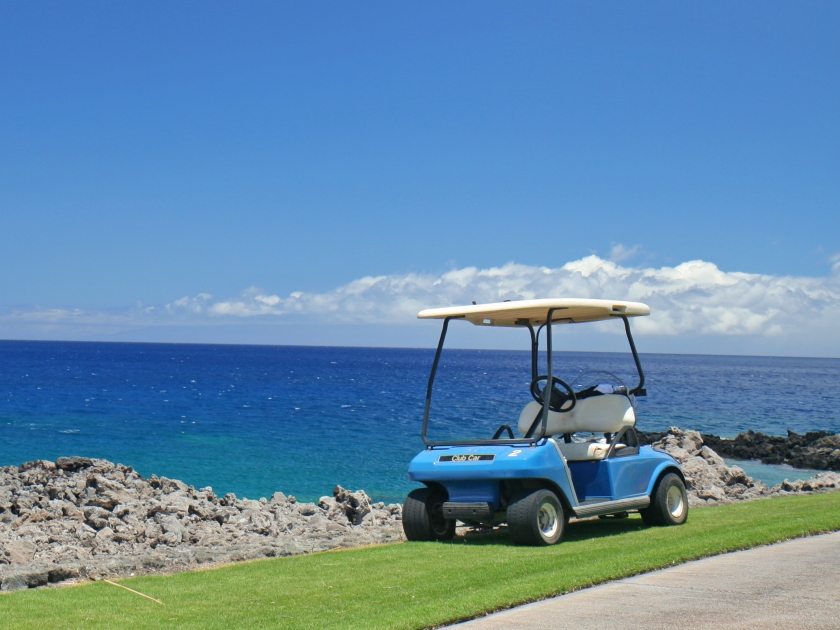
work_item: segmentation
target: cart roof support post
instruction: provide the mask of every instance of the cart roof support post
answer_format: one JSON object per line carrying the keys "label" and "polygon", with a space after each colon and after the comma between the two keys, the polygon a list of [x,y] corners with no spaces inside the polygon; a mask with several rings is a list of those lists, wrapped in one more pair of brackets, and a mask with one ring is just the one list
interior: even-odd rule
{"label": "cart roof support post", "polygon": [[545,435],[549,413],[549,409],[553,384],[553,348],[552,321],[555,309],[550,309],[547,314],[546,325],[547,369],[547,381],[543,393],[543,408],[542,417],[539,434],[536,439],[542,439]]}
{"label": "cart roof support post", "polygon": [[621,318],[623,321],[627,337],[632,353],[639,377],[639,382],[637,386],[628,392],[636,396],[646,396],[646,390],[644,389],[645,379],[644,373],[641,364],[635,345],[631,332],[628,318],[622,314]]}
{"label": "cart roof support post", "polygon": [[446,317],[444,321],[432,368],[428,382],[424,411],[422,430],[422,439],[427,446],[431,446],[427,438],[427,433],[433,385],[449,323],[452,317]]}

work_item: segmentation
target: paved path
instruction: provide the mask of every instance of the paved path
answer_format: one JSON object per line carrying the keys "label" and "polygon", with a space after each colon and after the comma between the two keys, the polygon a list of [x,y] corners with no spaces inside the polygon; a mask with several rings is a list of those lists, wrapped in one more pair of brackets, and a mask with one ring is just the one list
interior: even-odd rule
{"label": "paved path", "polygon": [[770,546],[713,557],[591,588],[502,612],[451,627],[464,630],[573,628],[579,630],[618,628],[673,629],[739,628],[840,629],[840,532],[790,541]]}

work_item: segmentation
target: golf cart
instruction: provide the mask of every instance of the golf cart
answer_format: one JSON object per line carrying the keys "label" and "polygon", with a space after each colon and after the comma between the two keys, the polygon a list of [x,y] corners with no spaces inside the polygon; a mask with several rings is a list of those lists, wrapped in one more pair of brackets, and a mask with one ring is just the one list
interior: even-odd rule
{"label": "golf cart", "polygon": [[[637,396],[645,396],[644,375],[630,330],[629,318],[649,315],[649,306],[635,302],[588,299],[539,299],[422,310],[417,318],[444,320],[428,384],[421,437],[427,447],[413,459],[409,467],[409,479],[425,485],[409,493],[403,509],[403,527],[409,541],[445,540],[454,537],[456,521],[477,527],[492,527],[506,522],[514,544],[549,545],[559,542],[569,518],[621,517],[638,510],[647,525],[678,525],[686,522],[688,507],[684,476],[675,459],[648,446],[640,446],[635,430]],[[430,441],[427,436],[433,386],[449,324],[460,319],[478,326],[522,327],[531,334],[531,401],[524,405],[517,422],[518,435],[505,423],[488,439]],[[551,332],[555,325],[612,320],[622,320],[639,379],[632,389],[608,372],[590,373],[590,383],[577,378],[571,385],[554,375]],[[540,333],[545,331],[547,373],[538,374]]]}

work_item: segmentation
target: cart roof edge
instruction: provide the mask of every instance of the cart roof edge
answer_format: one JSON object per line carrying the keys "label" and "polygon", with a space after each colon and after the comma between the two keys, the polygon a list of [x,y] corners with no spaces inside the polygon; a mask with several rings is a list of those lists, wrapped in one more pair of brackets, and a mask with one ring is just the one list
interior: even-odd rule
{"label": "cart roof edge", "polygon": [[650,309],[646,304],[631,301],[576,298],[548,298],[490,303],[427,309],[420,311],[416,317],[423,319],[463,318],[476,325],[493,326],[518,326],[527,323],[538,326],[546,322],[549,310],[554,309],[553,323],[572,323],[602,321],[618,317],[629,317],[646,316],[650,314]]}

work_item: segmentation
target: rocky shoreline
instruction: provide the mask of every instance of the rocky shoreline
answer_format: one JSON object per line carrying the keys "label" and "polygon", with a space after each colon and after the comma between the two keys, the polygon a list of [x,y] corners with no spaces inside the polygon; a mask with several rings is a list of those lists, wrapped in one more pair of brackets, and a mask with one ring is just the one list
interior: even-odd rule
{"label": "rocky shoreline", "polygon": [[[722,457],[746,460],[759,460],[765,464],[786,464],[796,468],[819,470],[840,471],[840,436],[826,431],[809,432],[803,435],[789,430],[786,437],[766,435],[762,433],[750,431],[742,432],[733,439],[726,439],[710,434],[701,434],[705,444],[714,450]],[[653,432],[646,433],[638,432],[643,444],[650,444],[663,438],[666,434]]]}
{"label": "rocky shoreline", "polygon": [[749,431],[740,433],[734,440],[727,440],[711,435],[703,435],[705,442],[722,456],[738,459],[757,459],[766,464],[787,464],[797,468],[804,468],[822,470],[840,471],[840,436],[825,431],[811,432],[801,435],[788,430],[788,437],[768,436],[764,434]]}
{"label": "rocky shoreline", "polygon": [[0,591],[12,591],[71,580],[119,577],[152,573],[168,573],[253,559],[293,555],[403,541],[400,504],[373,503],[364,491],[350,492],[339,486],[316,503],[300,503],[278,491],[269,499],[238,499],[233,493],[218,498],[209,487],[196,490],[180,481],[155,476],[145,479],[131,468],[103,460],[71,457],[0,468]]}
{"label": "rocky shoreline", "polygon": [[738,466],[727,466],[722,457],[705,442],[705,437],[696,431],[672,428],[665,434],[645,434],[642,441],[651,444],[654,448],[668,453],[679,462],[685,475],[690,507],[697,507],[732,503],[739,501],[773,497],[805,492],[830,491],[840,489],[840,473],[828,471],[820,473],[807,480],[787,481],[772,487],[750,477]]}
{"label": "rocky shoreline", "polygon": [[[278,491],[269,499],[249,500],[230,494],[218,498],[210,488],[194,489],[179,481],[153,475],[146,480],[130,467],[96,459],[65,457],[52,462],[38,461],[0,468],[0,591],[11,591],[74,580],[121,577],[152,573],[169,573],[253,559],[293,555],[403,541],[400,504],[373,503],[364,491],[350,492],[339,486],[316,503],[300,503]],[[706,443],[700,433],[673,428],[665,434],[646,434],[642,438],[679,460],[686,477],[690,505],[695,507],[799,493],[840,489],[840,473],[823,472],[807,481],[785,482],[772,488],[747,476],[741,468],[727,466],[719,454]]]}

